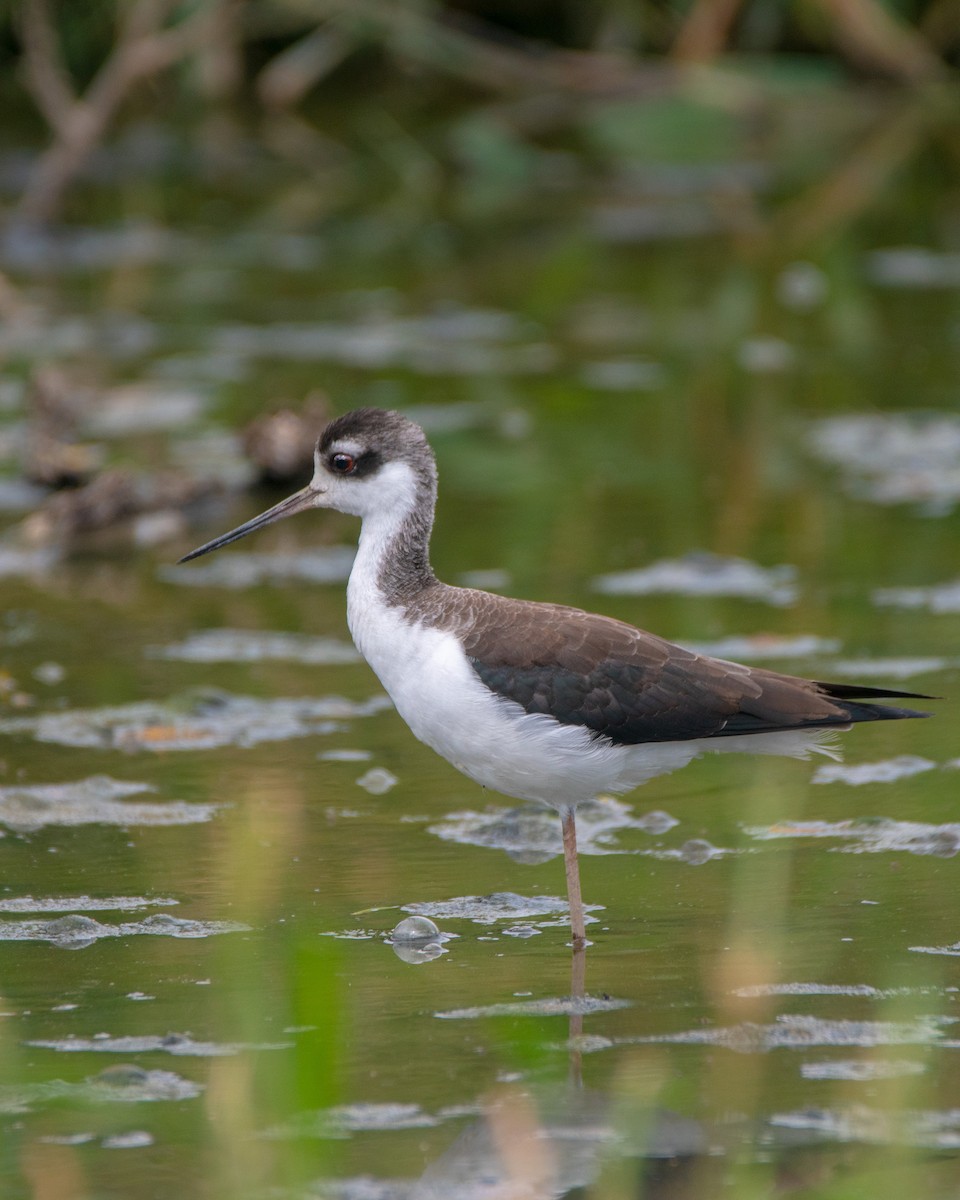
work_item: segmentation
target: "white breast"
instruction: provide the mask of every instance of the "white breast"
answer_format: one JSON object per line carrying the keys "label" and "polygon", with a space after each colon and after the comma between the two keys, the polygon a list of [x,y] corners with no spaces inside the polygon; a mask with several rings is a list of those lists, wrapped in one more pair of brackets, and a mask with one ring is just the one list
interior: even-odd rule
{"label": "white breast", "polygon": [[405,621],[401,610],[388,607],[369,593],[361,593],[348,588],[348,621],[356,645],[380,679],[399,712],[414,734],[472,780],[507,795],[564,809],[602,793],[626,791],[652,777],[686,764],[701,749],[695,743],[662,743],[640,747],[618,747],[595,738],[583,727],[564,725],[545,715],[525,713],[519,705],[495,695],[479,680],[454,634]]}
{"label": "white breast", "polygon": [[387,605],[379,588],[378,571],[388,531],[371,521],[364,524],[358,554],[347,589],[349,627],[357,648],[378,676],[400,714],[415,735],[471,779],[508,796],[541,802],[562,810],[607,792],[622,792],[684,765],[703,752],[747,751],[805,757],[812,751],[832,753],[821,731],[617,746],[580,726],[564,725],[548,715],[526,713],[520,706],[491,692],[476,674],[455,634],[408,620],[402,608]]}

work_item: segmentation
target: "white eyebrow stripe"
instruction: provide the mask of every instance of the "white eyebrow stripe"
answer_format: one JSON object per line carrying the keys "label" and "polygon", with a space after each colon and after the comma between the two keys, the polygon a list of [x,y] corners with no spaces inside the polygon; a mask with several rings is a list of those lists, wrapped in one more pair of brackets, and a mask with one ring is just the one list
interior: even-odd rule
{"label": "white eyebrow stripe", "polygon": [[367,451],[367,446],[357,441],[350,439],[338,439],[328,447],[327,454],[342,453],[346,453],[358,458]]}

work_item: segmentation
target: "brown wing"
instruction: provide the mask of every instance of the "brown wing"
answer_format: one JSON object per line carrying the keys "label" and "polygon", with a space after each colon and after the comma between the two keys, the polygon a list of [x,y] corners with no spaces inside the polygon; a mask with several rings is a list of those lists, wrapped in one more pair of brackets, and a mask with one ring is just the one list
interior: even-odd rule
{"label": "brown wing", "polygon": [[700,655],[618,621],[567,607],[526,602],[468,590],[448,589],[457,593],[442,606],[449,621],[456,610],[469,613],[458,629],[474,671],[492,691],[519,704],[526,712],[547,714],[564,724],[582,725],[620,744],[728,736],[812,727],[844,726],[857,721],[927,715],[909,710],[852,702],[855,697],[896,698],[915,694],[821,683]]}

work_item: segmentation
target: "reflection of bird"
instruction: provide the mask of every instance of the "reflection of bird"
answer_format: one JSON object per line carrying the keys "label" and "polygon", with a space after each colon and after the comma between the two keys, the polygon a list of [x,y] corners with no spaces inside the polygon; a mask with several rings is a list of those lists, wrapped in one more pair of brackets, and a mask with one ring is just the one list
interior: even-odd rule
{"label": "reflection of bird", "polygon": [[331,508],[363,518],[358,551],[347,588],[348,623],[354,640],[415,735],[475,781],[510,796],[547,803],[561,813],[570,915],[575,946],[585,941],[574,817],[576,806],[602,792],[622,792],[687,763],[704,751],[744,751],[800,757],[824,748],[824,737],[855,722],[926,715],[909,710],[859,702],[863,699],[910,697],[916,694],[849,685],[820,683],[698,655],[619,621],[558,605],[530,602],[440,583],[429,564],[429,543],[436,501],[436,461],[421,429],[398,413],[362,408],[328,424],[316,445],[314,478],[306,487],[264,513],[187,555],[183,562],[216,549],[284,517],[313,508]]}

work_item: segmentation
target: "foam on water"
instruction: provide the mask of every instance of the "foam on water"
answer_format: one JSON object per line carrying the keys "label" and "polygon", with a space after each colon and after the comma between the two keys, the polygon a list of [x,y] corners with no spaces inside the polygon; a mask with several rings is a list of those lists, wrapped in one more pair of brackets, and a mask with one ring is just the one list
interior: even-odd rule
{"label": "foam on water", "polygon": [[662,560],[644,568],[598,576],[593,581],[594,590],[608,594],[623,595],[676,594],[695,596],[733,596],[760,601],[779,607],[788,606],[796,601],[795,568],[785,565],[765,568],[742,558],[727,557],[705,552],[695,552],[676,559]]}
{"label": "foam on water", "polygon": [[352,645],[336,638],[317,638],[291,633],[250,631],[227,629],[209,629],[191,635],[182,642],[160,647],[149,647],[147,653],[150,657],[171,660],[206,663],[249,663],[265,661],[283,661],[298,662],[310,665],[336,665],[360,662],[360,655]]}
{"label": "foam on water", "polygon": [[922,823],[897,821],[885,818],[865,819],[861,818],[834,822],[815,821],[801,822],[783,821],[770,826],[744,828],[748,835],[759,840],[769,840],[783,838],[834,838],[849,843],[837,848],[847,853],[905,852],[923,856],[952,857],[960,851],[960,824],[931,825]]}
{"label": "foam on water", "polygon": [[165,703],[147,701],[111,707],[50,712],[36,716],[0,719],[0,734],[31,733],[37,741],[69,746],[159,752],[209,749],[230,745],[249,747],[260,743],[341,731],[343,720],[373,715],[392,706],[382,694],[359,703],[337,696],[264,699],[210,690]]}
{"label": "foam on water", "polygon": [[[402,910],[413,914],[442,919],[462,919],[485,925],[491,925],[503,920],[512,921],[539,916],[565,915],[569,911],[566,899],[548,896],[526,897],[508,891],[482,896],[469,896],[453,898],[446,901],[412,903],[401,906]],[[594,911],[603,907],[599,905],[586,905],[587,911]],[[597,920],[588,916],[586,921]]]}
{"label": "foam on water", "polygon": [[92,1052],[134,1054],[160,1052],[176,1056],[201,1057],[222,1057],[252,1051],[289,1049],[293,1043],[235,1043],[198,1041],[188,1034],[170,1033],[160,1036],[111,1036],[105,1032],[89,1038],[70,1036],[58,1039],[33,1040],[24,1043],[29,1046],[63,1052]]}
{"label": "foam on water", "polygon": [[0,921],[0,941],[47,941],[67,949],[82,949],[103,938],[124,937],[143,935],[179,938],[203,938],[225,933],[249,931],[251,927],[237,922],[192,920],[174,917],[167,914],[153,914],[138,922],[127,922],[116,925],[105,924],[80,914],[70,914],[50,920]]}
{"label": "foam on water", "polygon": [[124,797],[155,791],[152,786],[144,783],[115,780],[108,776],[93,776],[82,780],[60,784],[0,787],[0,823],[18,832],[32,832],[47,826],[75,826],[89,824],[105,824],[125,827],[182,825],[209,821],[219,806],[211,804],[196,804],[177,801],[155,802],[127,802]]}
{"label": "foam on water", "polygon": [[291,582],[325,584],[342,583],[348,579],[356,553],[355,547],[332,546],[299,550],[292,553],[248,553],[236,552],[212,558],[208,562],[161,566],[158,570],[159,577],[166,582],[193,587],[223,587],[231,589],[242,589],[262,584],[284,585]]}

